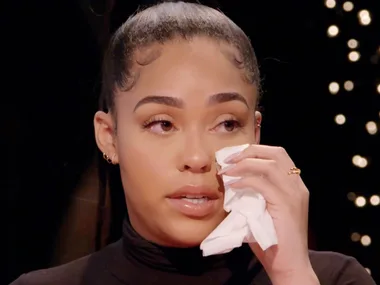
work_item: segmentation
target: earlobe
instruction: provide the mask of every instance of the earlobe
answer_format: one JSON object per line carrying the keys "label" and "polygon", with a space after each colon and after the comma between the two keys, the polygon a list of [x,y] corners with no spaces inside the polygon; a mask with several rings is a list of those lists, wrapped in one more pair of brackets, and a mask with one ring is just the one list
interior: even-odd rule
{"label": "earlobe", "polygon": [[114,124],[110,113],[106,113],[102,111],[97,111],[94,117],[94,123],[95,139],[98,147],[103,154],[103,157],[107,157],[113,161],[109,162],[114,164],[118,163],[116,143],[115,144]]}
{"label": "earlobe", "polygon": [[262,115],[259,111],[255,111],[255,142],[256,144],[260,144],[261,132]]}

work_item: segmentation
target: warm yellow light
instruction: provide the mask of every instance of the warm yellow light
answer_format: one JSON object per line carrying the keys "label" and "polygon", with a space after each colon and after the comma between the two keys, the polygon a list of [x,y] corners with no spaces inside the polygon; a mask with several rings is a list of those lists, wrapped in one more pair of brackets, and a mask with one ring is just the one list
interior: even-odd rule
{"label": "warm yellow light", "polygon": [[351,81],[349,80],[344,82],[344,87],[346,91],[352,91],[354,87],[354,83]]}
{"label": "warm yellow light", "polygon": [[325,6],[330,9],[334,8],[336,5],[336,1],[334,0],[326,0],[325,2]]}
{"label": "warm yellow light", "polygon": [[336,25],[332,25],[328,28],[327,33],[329,37],[334,37],[338,35],[339,33],[339,29]]}
{"label": "warm yellow light", "polygon": [[336,124],[341,125],[343,125],[346,121],[346,119],[344,115],[343,114],[339,114],[335,116],[335,120]]}
{"label": "warm yellow light", "polygon": [[355,39],[350,39],[347,43],[348,47],[351,49],[355,49],[357,48],[359,44],[357,40]]}
{"label": "warm yellow light", "polygon": [[366,204],[366,199],[362,196],[358,196],[355,200],[355,205],[358,207],[364,207]]}
{"label": "warm yellow light", "polygon": [[380,204],[380,196],[378,195],[372,195],[370,198],[370,204],[373,206],[379,206]]}
{"label": "warm yellow light", "polygon": [[347,195],[348,200],[353,201],[356,199],[356,194],[353,192],[349,192]]}
{"label": "warm yellow light", "polygon": [[350,61],[355,62],[359,60],[360,58],[360,53],[356,51],[351,51],[348,55],[348,57]]}
{"label": "warm yellow light", "polygon": [[348,1],[346,1],[343,5],[343,9],[347,12],[349,12],[353,10],[354,6],[352,2]]}
{"label": "warm yellow light", "polygon": [[377,133],[378,131],[377,125],[374,121],[370,121],[366,123],[366,129],[369,134],[373,135]]}
{"label": "warm yellow light", "polygon": [[358,14],[359,22],[360,24],[366,26],[364,25],[369,25],[371,22],[372,21],[371,16],[368,10],[361,10],[361,12],[360,10]]}
{"label": "warm yellow light", "polygon": [[368,160],[366,158],[359,155],[354,155],[352,159],[352,163],[356,166],[360,168],[365,168],[368,164]]}
{"label": "warm yellow light", "polygon": [[355,232],[351,234],[351,239],[353,242],[357,242],[359,241],[361,237],[359,233]]}
{"label": "warm yellow light", "polygon": [[340,88],[338,83],[336,82],[332,82],[328,85],[330,86],[328,87],[331,94],[336,94],[338,93]]}
{"label": "warm yellow light", "polygon": [[361,242],[363,246],[369,246],[371,243],[371,238],[367,235],[363,235],[361,238]]}

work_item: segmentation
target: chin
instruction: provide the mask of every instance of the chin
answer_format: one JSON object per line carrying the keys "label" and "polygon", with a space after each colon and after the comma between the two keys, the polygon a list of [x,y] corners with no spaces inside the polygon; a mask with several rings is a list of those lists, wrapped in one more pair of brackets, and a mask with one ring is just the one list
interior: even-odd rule
{"label": "chin", "polygon": [[211,219],[207,220],[202,220],[192,219],[185,217],[179,221],[173,221],[169,224],[171,229],[167,229],[171,240],[170,244],[171,246],[187,248],[185,247],[195,247],[199,246],[202,242],[220,223],[224,219],[226,215],[225,213],[219,217],[215,217]]}

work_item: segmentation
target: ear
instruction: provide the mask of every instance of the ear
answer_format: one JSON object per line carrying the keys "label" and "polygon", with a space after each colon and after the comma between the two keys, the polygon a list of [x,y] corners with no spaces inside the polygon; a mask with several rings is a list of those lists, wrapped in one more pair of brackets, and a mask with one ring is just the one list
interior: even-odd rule
{"label": "ear", "polygon": [[102,111],[97,111],[94,117],[94,125],[95,137],[97,145],[100,150],[104,155],[106,159],[107,156],[111,160],[113,164],[117,164],[118,162],[117,150],[115,136],[115,130],[114,121],[110,113],[106,113]]}
{"label": "ear", "polygon": [[255,111],[255,142],[256,144],[260,144],[261,132],[262,115],[259,111]]}

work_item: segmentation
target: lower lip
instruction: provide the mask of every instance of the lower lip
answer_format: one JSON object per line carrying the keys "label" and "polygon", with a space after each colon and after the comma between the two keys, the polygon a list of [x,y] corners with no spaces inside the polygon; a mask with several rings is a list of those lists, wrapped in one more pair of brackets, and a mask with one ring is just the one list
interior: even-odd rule
{"label": "lower lip", "polygon": [[217,200],[213,199],[212,200],[208,200],[202,203],[196,204],[189,201],[183,200],[185,199],[168,198],[169,203],[176,209],[186,216],[199,218],[204,217],[214,212],[216,208],[217,204]]}

